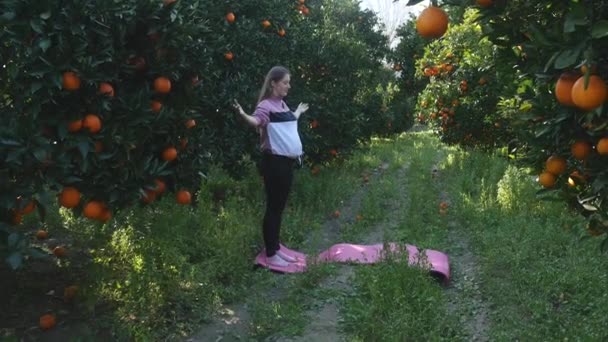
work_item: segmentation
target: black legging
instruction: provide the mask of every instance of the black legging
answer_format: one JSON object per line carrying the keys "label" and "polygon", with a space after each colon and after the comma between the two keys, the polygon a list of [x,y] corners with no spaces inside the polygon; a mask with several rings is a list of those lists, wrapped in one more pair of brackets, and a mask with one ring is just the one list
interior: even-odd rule
{"label": "black legging", "polygon": [[268,257],[275,255],[276,251],[280,249],[279,243],[280,239],[280,230],[282,214],[285,207],[290,190],[293,177],[294,159],[286,157],[264,153],[262,160],[261,169],[264,180],[266,199],[266,209],[263,222],[263,235],[266,251]]}

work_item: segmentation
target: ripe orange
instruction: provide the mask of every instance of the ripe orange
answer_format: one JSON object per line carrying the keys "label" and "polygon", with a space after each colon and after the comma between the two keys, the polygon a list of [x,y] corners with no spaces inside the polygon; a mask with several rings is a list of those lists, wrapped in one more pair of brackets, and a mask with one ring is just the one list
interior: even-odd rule
{"label": "ripe orange", "polygon": [[573,84],[571,96],[574,103],[578,108],[588,111],[595,109],[603,104],[608,96],[608,89],[604,80],[596,75],[591,75],[589,78],[589,83],[587,89],[585,89],[584,80],[584,76],[581,77]]}
{"label": "ripe orange", "polygon": [[88,129],[91,133],[98,133],[101,129],[102,125],[101,120],[97,115],[93,114],[90,114],[86,115],[83,121],[83,127]]}
{"label": "ripe orange", "polygon": [[171,88],[171,82],[168,78],[164,77],[160,77],[156,78],[154,82],[154,89],[157,93],[166,94],[170,92]]}
{"label": "ripe orange", "polygon": [[448,17],[445,11],[438,7],[434,6],[430,6],[422,11],[416,21],[416,28],[418,32],[422,37],[429,38],[438,38],[444,35],[447,29],[448,25]]}
{"label": "ripe orange", "polygon": [[64,187],[59,196],[59,203],[64,207],[68,208],[72,208],[77,207],[80,201],[80,191],[73,187]]}
{"label": "ripe orange", "polygon": [[601,155],[607,155],[608,153],[608,137],[603,137],[605,138],[601,138],[596,145],[596,151]]}
{"label": "ripe orange", "polygon": [[490,7],[493,3],[493,1],[491,0],[476,0],[478,6],[486,8],[486,7]]}
{"label": "ripe orange", "polygon": [[181,190],[176,193],[176,202],[179,204],[184,204],[182,205],[190,204],[191,202],[191,195],[189,191],[183,190]]}
{"label": "ripe orange", "polygon": [[232,61],[234,57],[233,53],[231,52],[226,52],[224,55],[225,59],[228,61]]}
{"label": "ripe orange", "polygon": [[194,119],[191,119],[187,120],[185,124],[186,128],[190,129],[191,128],[195,127],[196,125],[196,121]]}
{"label": "ripe orange", "polygon": [[561,74],[556,84],[555,89],[555,95],[559,103],[566,106],[574,106],[574,102],[572,100],[572,89],[574,84],[578,78],[578,74],[571,72],[566,72]]}
{"label": "ripe orange", "polygon": [[236,18],[233,12],[228,12],[230,13],[226,14],[226,19],[228,23],[234,23],[236,19]]}
{"label": "ripe orange", "polygon": [[112,218],[112,212],[107,208],[103,208],[101,213],[97,219],[100,221],[104,223],[108,221]]}
{"label": "ripe orange", "polygon": [[106,95],[110,97],[113,97],[115,93],[114,94],[114,90],[111,84],[104,82],[102,82],[99,87],[99,93],[103,95]]}
{"label": "ripe orange", "polygon": [[157,193],[151,190],[145,190],[145,194],[143,195],[142,196],[142,201],[145,203],[149,203],[147,204],[154,202],[156,199]]}
{"label": "ripe orange", "polygon": [[315,119],[313,119],[310,124],[310,128],[313,129],[317,128],[318,126],[319,128],[319,122]]}
{"label": "ripe orange", "polygon": [[450,206],[449,205],[448,203],[444,201],[445,202],[441,202],[440,204],[440,208],[442,209],[446,209]]}
{"label": "ripe orange", "polygon": [[546,171],[551,173],[557,176],[565,172],[567,167],[567,164],[565,158],[558,156],[553,155],[555,156],[551,156],[546,160],[545,167]]}
{"label": "ripe orange", "polygon": [[104,206],[101,202],[92,200],[87,203],[83,209],[83,215],[88,218],[92,219],[96,219],[100,217],[100,216],[103,212]]}
{"label": "ripe orange", "polygon": [[335,157],[336,155],[337,157],[337,153],[338,153],[336,149],[331,149],[329,152],[331,155]]}
{"label": "ripe orange", "polygon": [[583,160],[587,158],[590,154],[592,150],[591,144],[585,141],[576,141],[571,147],[571,152],[574,157],[575,158],[579,160]]}
{"label": "ripe orange", "polygon": [[48,238],[48,232],[44,230],[41,229],[36,232],[36,238],[40,240],[43,240]]}
{"label": "ripe orange", "polygon": [[53,254],[57,257],[63,257],[66,255],[66,251],[65,247],[61,246],[57,246],[52,250]]}
{"label": "ripe orange", "polygon": [[74,91],[79,89],[80,87],[81,82],[79,78],[74,72],[68,71],[63,73],[63,88],[70,91]]}
{"label": "ripe orange", "polygon": [[64,290],[64,300],[65,302],[69,302],[73,300],[76,296],[78,292],[79,288],[75,285],[70,285],[72,286],[65,287]]}
{"label": "ripe orange", "polygon": [[166,6],[167,6],[176,2],[176,0],[163,0],[163,4]]}
{"label": "ripe orange", "polygon": [[333,214],[333,217],[338,218],[342,215],[341,214],[339,210],[335,210]]}
{"label": "ripe orange", "polygon": [[303,15],[308,16],[310,11],[309,8],[303,5],[302,6],[300,10],[301,11]]}
{"label": "ripe orange", "polygon": [[320,171],[320,167],[318,166],[314,166],[311,170],[311,174],[313,175],[317,175]]}
{"label": "ripe orange", "polygon": [[25,215],[29,214],[29,213],[33,212],[36,207],[36,203],[32,200],[22,209],[21,208],[20,214]]}
{"label": "ripe orange", "polygon": [[284,37],[286,35],[286,31],[282,28],[277,31],[279,32],[277,32],[280,37]]}
{"label": "ripe orange", "polygon": [[166,161],[172,161],[176,159],[177,157],[177,150],[173,147],[167,147],[162,153],[162,159]]}
{"label": "ripe orange", "polygon": [[155,191],[157,194],[161,194],[161,193],[165,192],[166,188],[166,183],[159,179],[156,179],[154,180],[156,189]]}
{"label": "ripe orange", "polygon": [[52,314],[44,314],[46,315],[42,315],[39,319],[39,327],[43,330],[48,330],[53,328],[56,324],[56,319],[54,315]]}
{"label": "ripe orange", "polygon": [[151,109],[152,111],[157,113],[161,111],[162,105],[163,104],[159,101],[154,100],[152,101],[151,102]]}
{"label": "ripe orange", "polygon": [[262,21],[262,26],[265,28],[267,28],[271,26],[271,22],[269,20],[266,20]]}
{"label": "ripe orange", "polygon": [[77,132],[81,130],[83,124],[82,120],[74,120],[68,124],[68,131],[72,133],[73,133]]}
{"label": "ripe orange", "polygon": [[556,181],[556,176],[553,174],[548,172],[544,172],[539,175],[539,182],[543,187],[547,188],[551,188],[555,185]]}

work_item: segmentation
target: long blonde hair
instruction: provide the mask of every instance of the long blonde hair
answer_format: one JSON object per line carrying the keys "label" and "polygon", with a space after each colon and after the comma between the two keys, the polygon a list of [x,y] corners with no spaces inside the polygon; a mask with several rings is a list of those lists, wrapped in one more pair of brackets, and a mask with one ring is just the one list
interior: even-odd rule
{"label": "long blonde hair", "polygon": [[284,78],[286,75],[290,74],[289,70],[282,66],[273,66],[267,74],[264,81],[262,88],[261,88],[258,100],[258,104],[262,101],[271,96],[272,92],[271,83],[272,81],[277,82]]}

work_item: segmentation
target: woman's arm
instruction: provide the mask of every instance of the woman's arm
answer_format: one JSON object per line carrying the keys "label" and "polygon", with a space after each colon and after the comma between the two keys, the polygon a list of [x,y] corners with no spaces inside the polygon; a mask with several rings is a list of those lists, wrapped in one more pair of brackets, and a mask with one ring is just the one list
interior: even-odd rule
{"label": "woman's arm", "polygon": [[254,127],[258,127],[259,126],[259,122],[256,117],[249,115],[244,111],[239,103],[235,100],[233,104],[234,107],[238,112],[243,119],[250,125]]}
{"label": "woman's arm", "polygon": [[297,120],[298,118],[299,120],[300,115],[307,111],[309,107],[308,108],[308,104],[304,103],[300,103],[297,108],[294,114]]}

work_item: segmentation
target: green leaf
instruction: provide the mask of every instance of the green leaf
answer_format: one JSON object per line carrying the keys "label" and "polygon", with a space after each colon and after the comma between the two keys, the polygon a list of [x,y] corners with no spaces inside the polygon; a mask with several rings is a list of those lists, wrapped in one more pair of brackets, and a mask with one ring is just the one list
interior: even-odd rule
{"label": "green leaf", "polygon": [[16,270],[20,268],[22,264],[23,260],[23,255],[19,252],[13,252],[10,256],[6,258],[6,262],[10,265],[13,270]]}
{"label": "green leaf", "polygon": [[0,18],[3,20],[9,21],[13,20],[16,16],[16,13],[14,12],[5,12]]}
{"label": "green leaf", "polygon": [[10,78],[15,79],[17,76],[19,72],[19,70],[18,66],[14,63],[9,63],[6,67],[8,74]]}
{"label": "green leaf", "polygon": [[602,38],[606,36],[608,36],[608,20],[600,20],[594,24],[591,34],[592,38],[597,39]]}
{"label": "green leaf", "polygon": [[50,255],[40,248],[36,247],[30,247],[27,251],[30,256],[35,259],[39,259],[46,258]]}
{"label": "green leaf", "polygon": [[547,72],[549,69],[554,63],[557,57],[559,56],[560,52],[561,51],[556,51],[547,62],[544,69],[544,72]]}
{"label": "green leaf", "polygon": [[18,233],[12,232],[8,237],[7,242],[9,247],[15,247],[19,241],[20,236],[19,235]]}
{"label": "green leaf", "polygon": [[51,16],[51,12],[45,12],[41,14],[40,13],[40,18],[44,20],[46,20],[50,18]]}
{"label": "green leaf", "polygon": [[406,5],[407,6],[412,6],[417,4],[423,1],[424,0],[409,0]]}
{"label": "green leaf", "polygon": [[573,48],[575,49],[571,49],[563,50],[556,59],[555,62],[555,68],[558,69],[563,69],[568,67],[576,63],[581,51],[580,48]]}
{"label": "green leaf", "polygon": [[551,46],[553,45],[545,36],[543,32],[536,27],[536,25],[531,25],[530,28],[530,32],[532,40],[539,43],[540,44],[546,46]]}
{"label": "green leaf", "polygon": [[88,141],[80,141],[77,146],[84,160],[86,157],[90,150],[90,145]]}
{"label": "green leaf", "polygon": [[602,242],[600,246],[600,250],[603,254],[604,253],[608,252],[608,237],[602,241]]}
{"label": "green leaf", "polygon": [[36,148],[33,152],[34,156],[37,160],[41,162],[45,161],[47,157],[47,153],[45,149],[41,148]]}
{"label": "green leaf", "polygon": [[39,41],[38,45],[42,50],[44,53],[51,45],[51,40],[49,39],[43,39]]}
{"label": "green leaf", "polygon": [[564,25],[564,33],[570,33],[575,31],[577,26],[586,25],[588,22],[585,8],[580,5],[573,4],[572,10],[566,15]]}
{"label": "green leaf", "polygon": [[42,34],[43,32],[42,26],[42,22],[39,20],[30,20],[30,25],[33,30],[37,33]]}

